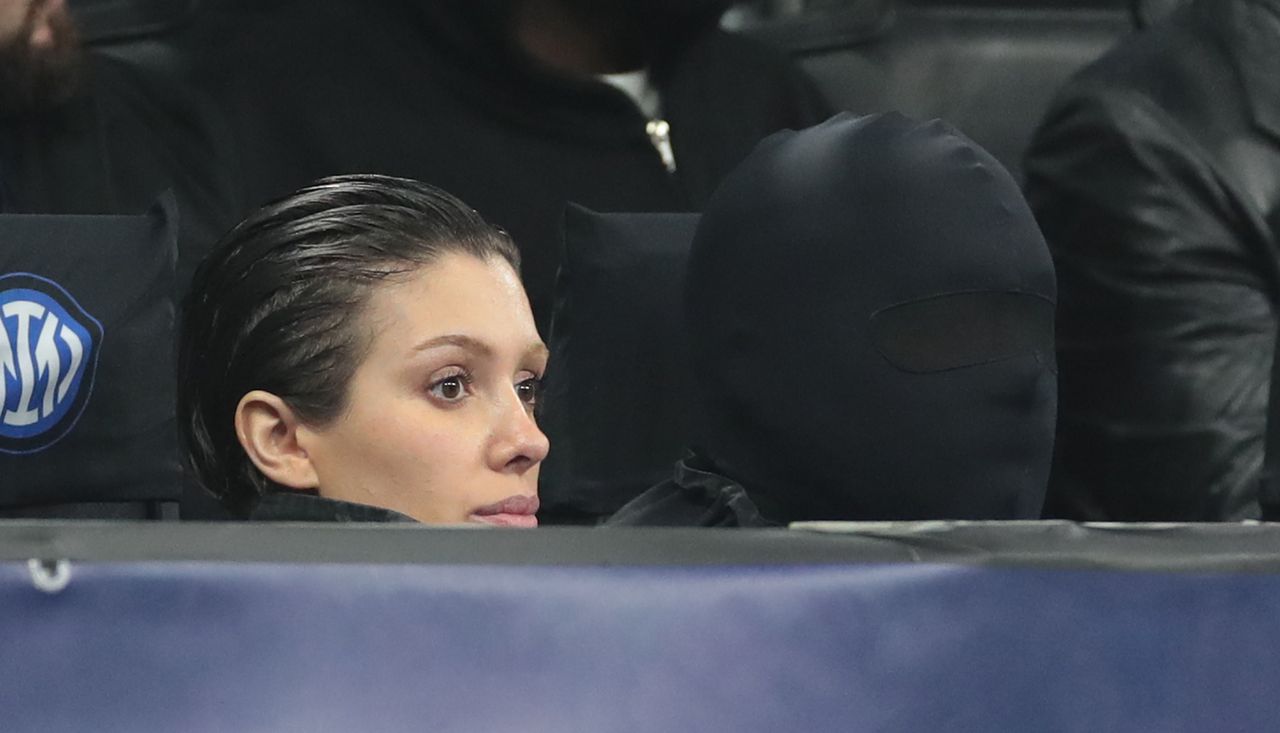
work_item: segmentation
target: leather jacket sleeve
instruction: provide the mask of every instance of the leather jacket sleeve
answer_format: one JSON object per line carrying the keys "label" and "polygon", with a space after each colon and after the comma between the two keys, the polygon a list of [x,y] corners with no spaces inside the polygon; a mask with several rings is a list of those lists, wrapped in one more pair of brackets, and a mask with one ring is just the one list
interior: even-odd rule
{"label": "leather jacket sleeve", "polygon": [[1258,233],[1240,199],[1214,165],[1215,158],[1148,97],[1129,91],[1077,85],[1061,95],[1035,140],[1027,160],[1027,195],[1053,251],[1059,279],[1058,343],[1060,372],[1060,414],[1055,461],[1046,512],[1054,516],[1085,520],[1231,520],[1257,516],[1256,481],[1262,464],[1268,390],[1276,329],[1265,271],[1259,263]]}

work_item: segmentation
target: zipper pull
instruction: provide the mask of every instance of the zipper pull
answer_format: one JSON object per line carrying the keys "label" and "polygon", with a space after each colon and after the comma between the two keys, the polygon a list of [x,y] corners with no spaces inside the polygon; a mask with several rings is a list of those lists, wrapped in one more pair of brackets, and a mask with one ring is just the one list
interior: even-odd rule
{"label": "zipper pull", "polygon": [[658,153],[668,173],[674,174],[678,171],[670,136],[670,124],[664,119],[654,119],[647,122],[646,131],[652,144]]}

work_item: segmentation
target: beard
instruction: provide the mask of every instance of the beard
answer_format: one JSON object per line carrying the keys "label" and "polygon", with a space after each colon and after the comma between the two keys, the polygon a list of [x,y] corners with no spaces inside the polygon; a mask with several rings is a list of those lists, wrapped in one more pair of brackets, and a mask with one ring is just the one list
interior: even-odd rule
{"label": "beard", "polygon": [[11,41],[0,45],[0,118],[7,119],[40,114],[60,106],[74,94],[80,84],[83,53],[79,35],[73,21],[65,7],[50,14],[47,19],[53,40],[46,46],[32,47],[31,40],[36,25],[48,0],[34,0],[28,10],[22,27]]}

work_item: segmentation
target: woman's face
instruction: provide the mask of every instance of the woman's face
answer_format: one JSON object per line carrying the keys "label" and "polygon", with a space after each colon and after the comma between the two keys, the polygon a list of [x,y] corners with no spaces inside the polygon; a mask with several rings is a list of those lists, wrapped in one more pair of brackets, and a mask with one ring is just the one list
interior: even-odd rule
{"label": "woman's face", "polygon": [[429,266],[376,287],[359,324],[372,335],[371,347],[350,382],[347,409],[337,420],[319,428],[299,427],[299,440],[316,472],[321,496],[396,510],[425,523],[479,523],[527,527],[536,526],[537,483],[540,464],[548,452],[548,440],[536,425],[533,412],[548,354],[538,335],[525,293],[513,267],[498,258],[485,261],[463,254],[449,254]]}

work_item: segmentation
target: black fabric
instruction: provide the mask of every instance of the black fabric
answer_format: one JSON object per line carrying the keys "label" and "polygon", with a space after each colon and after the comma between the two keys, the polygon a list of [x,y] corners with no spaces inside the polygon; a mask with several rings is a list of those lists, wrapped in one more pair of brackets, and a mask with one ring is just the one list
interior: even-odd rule
{"label": "black fabric", "polygon": [[228,169],[224,165],[229,142],[208,109],[186,92],[142,70],[92,52],[88,57],[83,89],[71,101],[47,115],[0,122],[0,170],[5,171],[6,211],[13,213],[56,214],[137,214],[145,211],[164,191],[173,190],[178,204],[177,227],[180,250],[176,288],[184,289],[196,265],[216,239],[231,226],[237,209]]}
{"label": "black fabric", "polygon": [[168,195],[145,216],[87,216],[3,215],[0,221],[0,313],[0,505],[11,508],[80,502],[177,501],[181,474],[176,436],[173,343],[174,309],[172,291],[176,257],[175,204]]}
{"label": "black fabric", "polygon": [[193,10],[203,0],[67,0],[66,4],[70,10],[81,35],[89,44],[97,44],[125,39],[135,39],[171,31],[188,20]]}
{"label": "black fabric", "polygon": [[1049,516],[1093,520],[1216,521],[1259,516],[1257,495],[1280,291],[1280,15],[1277,0],[1196,0],[1163,23],[1136,35],[1073,79],[1057,98],[1026,160],[1028,197],[1054,252],[1062,293],[1058,324],[1062,411],[1048,507]]}
{"label": "black fabric", "polygon": [[762,516],[758,508],[742,486],[720,474],[703,459],[691,455],[677,462],[669,479],[652,487],[606,520],[603,526],[612,527],[638,526],[757,527],[778,526]]}
{"label": "black fabric", "polygon": [[598,214],[574,205],[566,212],[564,261],[558,278],[544,401],[538,422],[551,440],[551,452],[541,468],[539,493],[545,517],[569,511],[606,516],[669,474],[671,465],[683,454],[689,437],[688,416],[691,395],[685,343],[681,327],[684,271],[698,218],[696,214]]}
{"label": "black fabric", "polygon": [[1190,0],[1130,0],[1130,8],[1135,27],[1144,28],[1154,25],[1165,19],[1179,8],[1188,5]]}
{"label": "black fabric", "polygon": [[[1019,294],[1021,303],[1055,302],[1054,274],[1048,251],[1015,182],[989,154],[942,122],[920,123],[892,114],[858,118],[842,115],[808,131],[780,133],[763,142],[717,191],[701,219],[688,264],[686,306],[691,358],[701,409],[694,442],[695,453],[745,490],[765,518],[778,522],[818,519],[1025,519],[1039,516],[1052,448],[1056,387],[1048,319],[1024,319],[1023,352],[968,366],[916,374],[886,360],[877,346],[875,318],[886,309],[963,293]],[[940,341],[931,361],[959,363]],[[619,511],[637,525],[651,519],[629,506]],[[982,332],[992,324],[964,323],[964,328]],[[655,503],[652,492],[634,501]]]}
{"label": "black fabric", "polygon": [[471,3],[409,0],[315,2],[295,0],[232,12],[215,4],[190,41],[199,79],[232,118],[243,160],[247,201],[255,205],[323,175],[358,172],[395,174],[426,181],[456,194],[512,234],[524,257],[523,275],[540,331],[546,336],[560,249],[559,226],[566,201],[575,201],[598,211],[683,211],[699,208],[721,178],[767,133],[820,121],[828,110],[810,82],[780,53],[760,44],[709,28],[663,61],[656,70],[680,172],[670,176],[645,131],[647,122],[625,94],[596,80],[553,74],[509,47],[490,23],[480,26],[464,12]]}
{"label": "black fabric", "polygon": [[1054,352],[1054,332],[1055,304],[1040,295],[1011,292],[962,292],[914,301],[888,307],[874,314],[870,319],[871,336],[880,354],[894,366],[904,371],[923,374],[984,364],[1036,352],[1050,359]]}
{"label": "black fabric", "polygon": [[[1260,518],[1267,522],[1280,522],[1280,389],[1269,389],[1264,448],[1264,462],[1258,485],[1258,495]],[[1280,384],[1280,360],[1273,356],[1270,385]],[[1278,343],[1280,343],[1280,334],[1277,334]]]}
{"label": "black fabric", "polygon": [[18,508],[10,508],[0,507],[0,518],[7,519],[75,520],[125,520],[129,521],[148,520],[174,520],[178,518],[180,505],[178,501],[146,500],[122,502],[83,502],[29,505]]}
{"label": "black fabric", "polygon": [[414,523],[412,518],[394,511],[378,507],[324,498],[312,494],[300,492],[274,492],[263,495],[248,517],[252,521],[291,522],[317,522]]}

